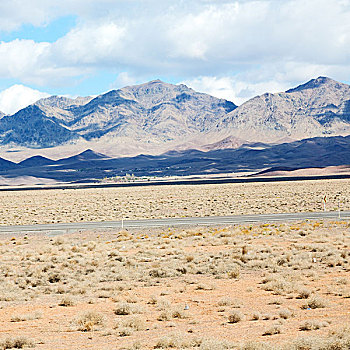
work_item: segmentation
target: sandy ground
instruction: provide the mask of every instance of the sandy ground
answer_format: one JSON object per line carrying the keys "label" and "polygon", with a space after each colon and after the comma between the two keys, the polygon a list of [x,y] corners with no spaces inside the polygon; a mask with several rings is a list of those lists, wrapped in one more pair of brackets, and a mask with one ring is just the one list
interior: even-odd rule
{"label": "sandy ground", "polygon": [[31,344],[37,349],[193,349],[262,349],[257,343],[269,343],[264,349],[319,349],[348,349],[350,344],[349,332],[350,320],[350,222],[309,221],[294,223],[216,227],[137,231],[124,231],[104,233],[87,232],[53,237],[32,234],[0,237],[0,349],[17,342],[21,348]]}
{"label": "sandy ground", "polygon": [[327,210],[337,210],[339,202],[341,210],[350,210],[350,180],[318,180],[316,181],[304,181],[242,184],[163,186],[124,188],[48,190],[11,192],[0,192],[0,225],[7,225],[67,222],[92,221],[111,221],[121,219],[176,217],[224,215],[312,211],[318,211],[323,210],[323,197],[327,196]]}

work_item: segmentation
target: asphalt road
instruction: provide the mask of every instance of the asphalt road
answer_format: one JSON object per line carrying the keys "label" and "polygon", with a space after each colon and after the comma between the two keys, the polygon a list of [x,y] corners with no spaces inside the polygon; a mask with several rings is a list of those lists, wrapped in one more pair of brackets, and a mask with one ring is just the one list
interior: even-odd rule
{"label": "asphalt road", "polygon": [[311,219],[311,220],[328,218],[331,219],[343,219],[350,220],[350,211],[334,212],[329,212],[313,212],[291,213],[269,214],[247,215],[200,217],[172,218],[156,219],[126,220],[121,221],[97,222],[60,223],[56,224],[27,225],[15,226],[0,226],[0,234],[17,233],[44,232],[53,235],[57,235],[65,233],[88,230],[100,230],[121,229],[122,227],[126,229],[131,228],[173,227],[202,225],[205,226],[226,225],[250,223],[259,223],[293,221]]}

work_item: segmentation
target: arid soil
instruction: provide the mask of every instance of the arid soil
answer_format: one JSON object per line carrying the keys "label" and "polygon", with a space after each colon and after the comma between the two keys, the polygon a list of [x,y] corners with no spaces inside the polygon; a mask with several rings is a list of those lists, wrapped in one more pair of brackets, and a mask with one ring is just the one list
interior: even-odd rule
{"label": "arid soil", "polygon": [[327,198],[327,210],[337,210],[339,204],[341,210],[350,210],[350,180],[320,180],[316,181],[307,181],[214,185],[196,185],[137,187],[127,188],[47,190],[36,191],[0,192],[0,225],[8,225],[46,223],[92,221],[111,221],[121,219],[176,217],[224,215],[262,213],[296,212],[305,211],[318,211],[323,210],[323,197]]}
{"label": "arid soil", "polygon": [[350,345],[350,222],[308,221],[306,222],[218,227],[112,232],[104,233],[86,232],[54,237],[32,234],[0,237],[0,349],[32,346],[38,349],[203,349],[211,350],[226,349],[349,349]]}

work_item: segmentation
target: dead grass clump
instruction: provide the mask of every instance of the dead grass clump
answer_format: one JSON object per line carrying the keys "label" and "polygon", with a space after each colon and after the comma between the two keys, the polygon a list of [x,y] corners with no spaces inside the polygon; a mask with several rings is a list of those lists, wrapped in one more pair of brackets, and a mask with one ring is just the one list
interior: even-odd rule
{"label": "dead grass clump", "polygon": [[61,306],[69,307],[70,306],[74,306],[75,304],[75,302],[70,296],[66,296],[62,298],[58,305]]}
{"label": "dead grass clump", "polygon": [[13,315],[11,318],[11,322],[20,322],[32,320],[41,319],[42,317],[42,313],[38,312],[33,312],[35,313],[31,313],[20,315]]}
{"label": "dead grass clump", "polygon": [[260,319],[261,317],[261,313],[257,311],[255,312],[253,312],[251,320],[254,321],[256,321]]}
{"label": "dead grass clump", "polygon": [[239,278],[240,274],[240,270],[238,266],[236,266],[233,268],[228,273],[228,277],[234,279],[235,279]]}
{"label": "dead grass clump", "polygon": [[114,311],[115,314],[117,315],[121,315],[121,316],[125,315],[138,314],[142,314],[144,311],[141,305],[137,304],[133,304],[125,302],[122,302],[118,304]]}
{"label": "dead grass clump", "polygon": [[116,309],[114,311],[115,314],[118,315],[129,315],[133,313],[132,306],[128,303],[123,302],[118,304]]}
{"label": "dead grass clump", "polygon": [[243,320],[244,316],[241,312],[235,310],[231,312],[228,317],[228,322],[231,323],[237,323]]}
{"label": "dead grass clump", "polygon": [[229,342],[218,339],[202,339],[200,342],[199,350],[219,350],[234,349],[234,348],[233,344],[229,343]]}
{"label": "dead grass clump", "polygon": [[309,289],[305,288],[301,288],[298,293],[298,294],[296,298],[299,299],[306,299],[310,297],[311,293],[311,291]]}
{"label": "dead grass clump", "polygon": [[[280,348],[275,346],[277,345],[272,345],[264,343],[252,341],[242,345],[239,349],[242,350],[276,350]],[[300,350],[302,350],[301,348]],[[305,348],[304,350],[306,350]]]}
{"label": "dead grass clump", "polygon": [[0,349],[17,349],[30,348],[34,347],[34,346],[33,342],[25,337],[15,337],[13,338],[8,338],[3,341],[0,342]]}
{"label": "dead grass clump", "polygon": [[224,297],[220,299],[217,304],[219,306],[229,306],[233,304],[233,302],[231,298],[227,297]]}
{"label": "dead grass clump", "polygon": [[194,348],[200,346],[200,340],[193,339],[189,339],[185,334],[174,334],[172,335],[166,336],[159,339],[154,347],[156,349],[166,349],[170,348],[181,349],[187,349]]}
{"label": "dead grass clump", "polygon": [[278,325],[274,325],[266,329],[262,335],[265,336],[280,334],[281,332],[281,327]]}
{"label": "dead grass clump", "polygon": [[183,311],[178,308],[176,308],[171,311],[172,318],[174,318],[183,319],[187,317]]}
{"label": "dead grass clump", "polygon": [[104,318],[102,314],[93,311],[89,311],[79,316],[75,321],[77,325],[77,330],[86,332],[96,330],[94,329],[98,326],[103,326],[104,322]]}
{"label": "dead grass clump", "polygon": [[280,318],[284,319],[288,319],[292,317],[292,312],[290,310],[286,309],[283,309],[279,311],[279,314]]}
{"label": "dead grass clump", "polygon": [[304,304],[303,304],[301,308],[304,309],[311,309],[324,308],[328,306],[328,302],[322,298],[318,296],[313,296]]}
{"label": "dead grass clump", "polygon": [[169,321],[171,319],[171,315],[170,311],[165,310],[160,313],[160,314],[157,318],[158,321]]}
{"label": "dead grass clump", "polygon": [[127,328],[129,328],[137,331],[141,331],[146,329],[146,324],[144,320],[140,317],[133,316],[123,321],[120,326]]}
{"label": "dead grass clump", "polygon": [[325,322],[321,322],[316,320],[309,320],[304,322],[299,326],[299,330],[302,331],[306,331],[317,330],[323,327],[329,326],[327,325],[329,324]]}

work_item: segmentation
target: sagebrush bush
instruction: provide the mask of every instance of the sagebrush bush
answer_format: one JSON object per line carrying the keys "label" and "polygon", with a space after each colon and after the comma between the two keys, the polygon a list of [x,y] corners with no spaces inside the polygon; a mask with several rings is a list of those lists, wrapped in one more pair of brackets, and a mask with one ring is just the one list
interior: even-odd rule
{"label": "sagebrush bush", "polygon": [[243,316],[244,317],[242,313],[238,311],[235,310],[231,312],[228,317],[228,322],[231,323],[237,323],[243,320]]}
{"label": "sagebrush bush", "polygon": [[77,325],[77,330],[86,332],[90,331],[92,331],[98,326],[103,326],[104,322],[104,318],[102,314],[93,311],[89,311],[79,316],[78,317],[75,321]]}

